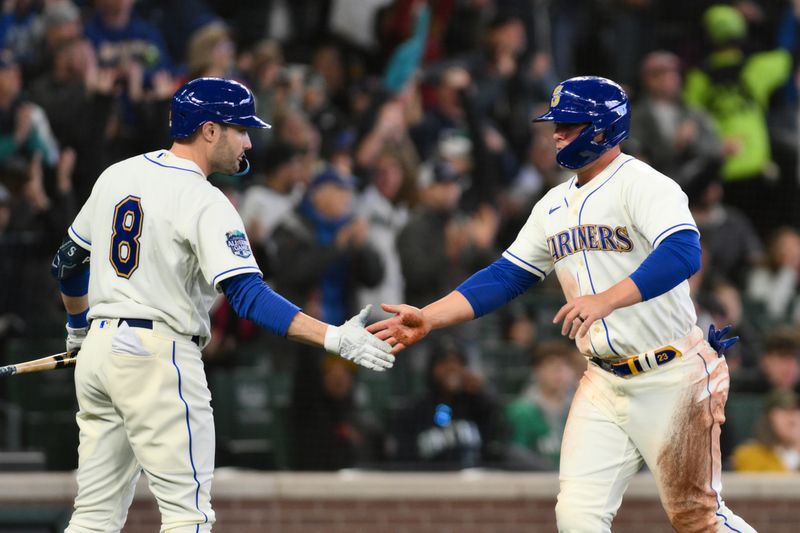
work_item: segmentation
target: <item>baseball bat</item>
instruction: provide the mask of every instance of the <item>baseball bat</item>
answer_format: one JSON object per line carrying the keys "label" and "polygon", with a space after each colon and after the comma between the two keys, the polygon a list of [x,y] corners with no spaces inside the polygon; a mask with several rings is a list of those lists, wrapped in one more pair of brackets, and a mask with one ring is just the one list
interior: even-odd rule
{"label": "baseball bat", "polygon": [[71,351],[52,355],[33,360],[0,367],[0,377],[9,376],[26,373],[43,371],[75,365],[77,357],[78,351]]}

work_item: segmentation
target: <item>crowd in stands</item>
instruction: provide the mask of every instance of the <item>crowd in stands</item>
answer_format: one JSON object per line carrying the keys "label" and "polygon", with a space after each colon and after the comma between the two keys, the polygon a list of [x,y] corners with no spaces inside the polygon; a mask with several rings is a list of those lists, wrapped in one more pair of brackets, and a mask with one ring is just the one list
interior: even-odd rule
{"label": "crowd in stands", "polygon": [[[757,432],[723,435],[727,468],[800,471],[800,177],[798,166],[798,96],[800,45],[800,1],[744,0],[726,3],[682,0],[352,0],[225,2],[219,0],[4,0],[0,8],[0,355],[6,365],[10,346],[36,337],[63,335],[63,310],[48,269],[53,253],[100,172],[109,164],[145,151],[168,147],[168,99],[183,82],[203,75],[240,79],[257,94],[257,111],[273,128],[251,132],[251,173],[243,178],[215,174],[209,177],[239,209],[266,281],[309,314],[331,323],[342,323],[366,303],[425,304],[449,292],[466,276],[496,259],[517,233],[538,198],[570,175],[556,165],[552,127],[531,123],[559,81],[575,75],[602,75],[622,83],[633,101],[633,126],[622,150],[648,162],[682,185],[702,235],[703,267],[690,281],[700,327],[732,325],[742,340],[728,354],[732,375],[731,397],[753,398],[763,418]],[[269,394],[287,453],[275,468],[326,470],[354,467],[435,469],[481,467],[554,471],[570,399],[587,361],[549,323],[564,299],[554,279],[549,279],[502,310],[402,352],[394,369],[379,379],[331,356],[269,336],[235,314],[222,297],[212,311],[213,339],[203,352],[215,402],[231,401],[215,379],[241,369],[266,368],[263,388],[281,387],[277,375],[287,377],[286,394]],[[726,428],[744,423],[731,403]],[[238,437],[221,435],[221,449]],[[385,317],[376,304],[372,320]]]}

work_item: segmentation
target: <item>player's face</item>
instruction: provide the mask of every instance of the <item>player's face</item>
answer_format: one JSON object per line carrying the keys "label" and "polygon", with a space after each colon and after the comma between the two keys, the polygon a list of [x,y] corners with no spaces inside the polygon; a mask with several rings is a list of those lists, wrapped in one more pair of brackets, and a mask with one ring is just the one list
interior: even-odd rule
{"label": "player's face", "polygon": [[561,150],[575,139],[587,125],[583,123],[573,124],[575,123],[555,123],[555,127],[553,137],[556,143],[556,147],[557,151]]}
{"label": "player's face", "polygon": [[220,124],[220,134],[218,139],[212,150],[210,161],[211,172],[218,172],[230,175],[238,172],[245,152],[252,147],[246,128],[238,126]]}

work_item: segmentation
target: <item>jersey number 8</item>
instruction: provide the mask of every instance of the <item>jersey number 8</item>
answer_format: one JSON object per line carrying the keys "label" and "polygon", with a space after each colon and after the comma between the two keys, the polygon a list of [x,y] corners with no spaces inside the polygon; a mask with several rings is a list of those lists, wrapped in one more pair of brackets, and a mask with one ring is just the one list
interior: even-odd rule
{"label": "jersey number 8", "polygon": [[141,235],[143,219],[143,212],[140,197],[128,196],[116,205],[113,220],[113,231],[110,250],[110,261],[118,276],[128,279],[138,267],[140,250],[139,239]]}

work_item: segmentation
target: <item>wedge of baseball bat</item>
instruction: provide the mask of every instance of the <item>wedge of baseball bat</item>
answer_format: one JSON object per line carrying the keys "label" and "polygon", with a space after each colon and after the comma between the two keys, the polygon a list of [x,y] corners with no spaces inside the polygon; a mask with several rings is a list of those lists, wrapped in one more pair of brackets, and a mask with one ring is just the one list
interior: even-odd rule
{"label": "wedge of baseball bat", "polygon": [[29,361],[13,364],[0,367],[0,377],[35,372],[43,371],[75,365],[77,358],[78,351],[72,351],[55,354]]}

